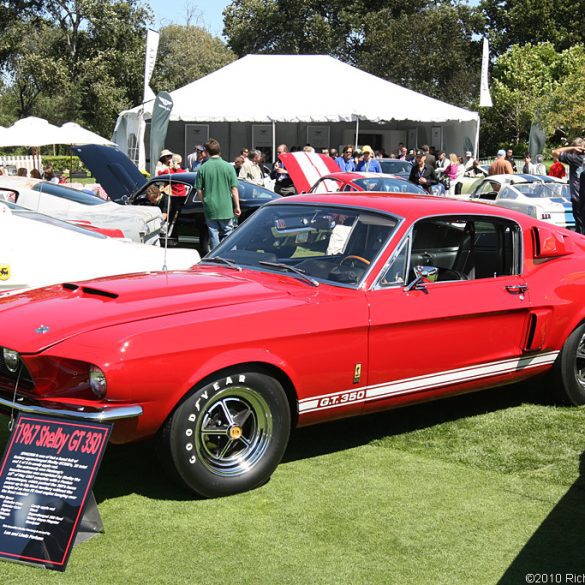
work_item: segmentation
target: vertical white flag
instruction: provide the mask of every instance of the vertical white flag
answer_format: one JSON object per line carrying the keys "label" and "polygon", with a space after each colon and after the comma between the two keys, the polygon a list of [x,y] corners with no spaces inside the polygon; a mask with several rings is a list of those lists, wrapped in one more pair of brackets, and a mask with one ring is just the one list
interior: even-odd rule
{"label": "vertical white flag", "polygon": [[481,74],[480,99],[479,107],[492,107],[493,105],[490,93],[488,76],[489,56],[489,44],[487,38],[484,38],[483,43],[483,50]]}
{"label": "vertical white flag", "polygon": [[159,33],[149,29],[147,33],[146,50],[144,76],[144,93],[143,102],[149,101],[155,99],[155,95],[149,85],[155,65],[158,50],[159,38]]}

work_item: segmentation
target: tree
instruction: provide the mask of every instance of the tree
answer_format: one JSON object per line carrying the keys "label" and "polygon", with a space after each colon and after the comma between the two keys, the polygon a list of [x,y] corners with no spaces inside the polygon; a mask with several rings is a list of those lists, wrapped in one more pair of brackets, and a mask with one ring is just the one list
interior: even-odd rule
{"label": "tree", "polygon": [[156,91],[172,91],[206,75],[228,64],[236,58],[233,52],[229,50],[221,39],[213,36],[204,29],[198,26],[169,25],[160,30],[159,48],[157,62],[151,83],[151,87]]}
{"label": "tree", "polygon": [[479,93],[481,58],[481,43],[473,37],[483,24],[483,18],[472,8],[465,5],[446,5],[423,7],[418,11],[395,14],[391,8],[368,14],[364,21],[364,39],[356,58],[358,65],[372,73],[408,88],[445,101],[467,107],[476,100]]}
{"label": "tree", "polygon": [[502,54],[513,45],[536,44],[549,41],[556,49],[561,51],[574,45],[585,42],[585,3],[581,0],[540,0],[536,1],[516,0],[481,0],[480,7],[486,18],[486,30],[489,35],[495,54]]}
{"label": "tree", "polygon": [[2,5],[23,7],[0,35],[0,54],[4,50],[8,56],[2,64],[8,86],[7,93],[16,97],[19,107],[15,114],[19,117],[32,114],[50,118],[55,124],[73,119],[104,135],[110,135],[118,111],[140,102],[142,91],[145,28],[150,15],[138,0],[44,0],[40,2],[13,0]]}
{"label": "tree", "polygon": [[559,134],[570,139],[579,136],[585,136],[585,45],[578,45],[560,53],[556,70],[557,82],[551,92],[545,96],[544,102],[541,110],[536,117],[548,134]]}
{"label": "tree", "polygon": [[50,48],[57,40],[56,31],[45,23],[41,22],[30,28],[29,23],[15,21],[4,38],[7,44],[11,49],[4,63],[4,68],[8,73],[11,81],[10,88],[7,92],[15,100],[18,117],[25,117],[33,114],[38,100],[43,93],[51,94],[55,93],[60,84],[66,81],[66,70],[62,63],[59,59],[51,58]]}
{"label": "tree", "polygon": [[[234,0],[224,11],[224,34],[228,40],[228,46],[240,57],[250,53],[273,54],[328,54],[347,61],[352,59],[347,55],[356,43],[360,43],[364,16],[369,13],[378,11],[389,4],[387,0]],[[430,4],[434,0],[413,0],[408,3],[395,0],[392,2],[398,13],[406,7]]]}
{"label": "tree", "polygon": [[492,75],[492,95],[495,106],[482,112],[482,149],[492,152],[501,146],[524,145],[528,138],[531,124],[538,121],[550,137],[558,128],[573,136],[585,127],[583,76],[585,69],[585,51],[582,45],[560,52],[556,51],[552,43],[542,43],[535,45],[514,46],[496,60]]}

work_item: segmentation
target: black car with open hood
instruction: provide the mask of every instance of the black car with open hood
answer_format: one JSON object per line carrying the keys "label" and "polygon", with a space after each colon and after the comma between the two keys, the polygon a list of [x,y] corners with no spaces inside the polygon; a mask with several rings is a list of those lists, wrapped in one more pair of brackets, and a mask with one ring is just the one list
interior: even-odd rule
{"label": "black car with open hood", "polygon": [[[196,199],[195,181],[197,173],[180,173],[159,175],[147,181],[135,165],[125,154],[113,147],[93,145],[73,146],[74,151],[96,179],[106,191],[111,199],[119,203],[134,205],[151,205],[145,194],[147,187],[153,184],[169,195],[170,206],[168,219],[167,234],[169,246],[195,247],[203,257],[208,252],[208,234],[205,224],[202,203]],[[281,197],[265,188],[243,180],[239,178],[238,185],[242,214],[239,219],[240,224],[263,204]]]}

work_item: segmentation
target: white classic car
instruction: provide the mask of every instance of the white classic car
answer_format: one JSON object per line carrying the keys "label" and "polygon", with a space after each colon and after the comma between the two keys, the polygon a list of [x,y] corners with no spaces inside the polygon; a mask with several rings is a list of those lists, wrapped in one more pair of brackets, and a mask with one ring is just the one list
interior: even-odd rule
{"label": "white classic car", "polygon": [[125,237],[139,243],[158,244],[163,219],[159,208],[150,206],[130,206],[120,205],[112,201],[106,201],[89,193],[65,186],[27,177],[0,176],[0,200],[15,203],[22,207],[66,221],[79,222],[89,221],[91,225],[100,228],[121,230]]}
{"label": "white classic car", "polygon": [[165,266],[170,270],[182,270],[190,268],[200,260],[199,252],[189,249],[171,249],[166,251],[162,248],[135,243],[127,239],[112,238],[3,201],[0,205],[0,294],[11,294],[3,291],[17,291],[70,281],[76,281],[105,276],[162,270]]}
{"label": "white classic car", "polygon": [[489,186],[491,177],[483,183],[483,189],[479,189],[471,196],[471,200],[478,200],[487,202],[523,213],[546,222],[565,228],[574,229],[575,224],[570,197],[569,185],[560,181],[517,182],[500,184],[495,191],[494,185]]}

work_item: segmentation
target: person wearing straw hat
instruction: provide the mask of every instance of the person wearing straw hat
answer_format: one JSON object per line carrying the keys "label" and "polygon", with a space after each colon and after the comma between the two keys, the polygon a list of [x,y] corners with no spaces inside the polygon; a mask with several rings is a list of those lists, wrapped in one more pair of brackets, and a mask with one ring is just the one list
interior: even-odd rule
{"label": "person wearing straw hat", "polygon": [[167,149],[162,149],[157,166],[156,172],[157,176],[161,174],[170,173],[170,164],[174,153]]}

